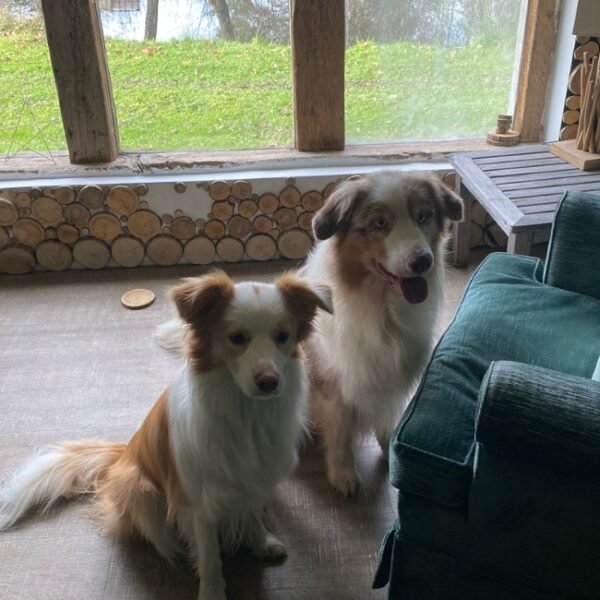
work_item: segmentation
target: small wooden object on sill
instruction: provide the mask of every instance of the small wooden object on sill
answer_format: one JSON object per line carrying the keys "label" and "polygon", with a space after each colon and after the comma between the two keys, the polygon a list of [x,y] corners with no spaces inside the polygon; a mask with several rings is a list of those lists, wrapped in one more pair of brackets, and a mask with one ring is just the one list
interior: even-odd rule
{"label": "small wooden object on sill", "polygon": [[511,129],[512,121],[512,115],[498,115],[497,126],[495,130],[488,133],[487,138],[487,142],[493,145],[500,146],[510,146],[517,145],[520,141],[520,133]]}

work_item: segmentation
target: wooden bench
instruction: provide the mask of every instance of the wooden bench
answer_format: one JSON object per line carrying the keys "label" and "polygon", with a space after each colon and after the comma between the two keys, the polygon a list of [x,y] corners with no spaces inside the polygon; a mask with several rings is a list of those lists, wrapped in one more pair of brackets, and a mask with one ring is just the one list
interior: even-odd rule
{"label": "wooden bench", "polygon": [[448,157],[456,172],[456,191],[465,201],[465,218],[454,229],[454,265],[467,266],[469,258],[472,203],[476,200],[480,203],[508,237],[507,252],[530,255],[532,244],[548,241],[556,206],[565,191],[571,189],[593,191],[600,191],[600,171],[584,172],[551,153],[545,145],[529,145],[495,150],[453,154]]}

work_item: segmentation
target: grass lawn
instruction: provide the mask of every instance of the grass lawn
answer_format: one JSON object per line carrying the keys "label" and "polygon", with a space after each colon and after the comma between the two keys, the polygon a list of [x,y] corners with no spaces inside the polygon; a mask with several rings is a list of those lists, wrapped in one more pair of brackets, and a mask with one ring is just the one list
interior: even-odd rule
{"label": "grass lawn", "polygon": [[[152,44],[108,39],[107,47],[122,149],[187,149],[256,148],[293,145],[293,113],[289,47],[257,41],[250,43],[187,40]],[[496,45],[478,44],[451,50],[407,43],[381,44],[363,42],[348,48],[346,56],[346,130],[348,142],[372,142],[408,139],[434,139],[484,134],[493,127],[497,114],[505,112],[513,68],[512,52]],[[18,149],[41,151],[65,149],[58,104],[44,33],[27,29],[0,32],[0,155],[14,154]]]}

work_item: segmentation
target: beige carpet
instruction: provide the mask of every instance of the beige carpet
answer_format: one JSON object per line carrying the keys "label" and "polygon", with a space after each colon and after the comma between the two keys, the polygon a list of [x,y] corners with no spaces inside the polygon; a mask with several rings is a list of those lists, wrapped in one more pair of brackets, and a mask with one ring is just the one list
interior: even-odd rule
{"label": "beige carpet", "polygon": [[[176,362],[150,341],[154,327],[173,314],[163,292],[182,276],[201,273],[198,268],[147,269],[76,272],[0,278],[0,481],[4,479],[36,449],[54,441],[92,437],[124,442],[129,438],[172,375]],[[280,485],[267,513],[274,532],[288,545],[289,558],[282,564],[263,563],[242,552],[226,561],[225,571],[230,600],[383,599],[386,591],[370,591],[380,541],[395,517],[395,495],[387,480],[387,468],[375,443],[366,443],[357,450],[363,484],[357,497],[345,501],[328,487],[318,447],[308,446],[295,476]],[[198,588],[191,568],[183,559],[175,569],[165,563],[145,544],[125,545],[100,535],[87,514],[85,502],[69,502],[51,511],[47,518],[33,516],[8,532],[0,533],[0,599],[5,600],[182,600],[195,598]],[[141,311],[128,311],[119,304],[122,292],[135,287],[147,287],[158,293],[154,305]],[[468,271],[450,272],[444,320],[447,324],[460,298]],[[266,279],[289,264],[235,266],[228,270],[237,278]]]}

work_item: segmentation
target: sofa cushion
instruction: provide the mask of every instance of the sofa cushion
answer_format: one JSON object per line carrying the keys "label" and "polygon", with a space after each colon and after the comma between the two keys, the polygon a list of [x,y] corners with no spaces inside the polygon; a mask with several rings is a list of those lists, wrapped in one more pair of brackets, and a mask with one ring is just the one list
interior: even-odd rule
{"label": "sofa cushion", "polygon": [[600,300],[547,285],[542,282],[543,264],[535,258],[497,253],[488,256],[472,277],[453,322],[437,346],[418,390],[396,430],[392,443],[390,472],[392,483],[403,491],[431,498],[447,506],[456,506],[466,501],[470,481],[477,399],[482,379],[492,361],[503,360],[517,361],[588,378],[598,359],[597,333],[600,322]]}
{"label": "sofa cushion", "polygon": [[600,254],[597,250],[600,227],[600,194],[571,190],[565,193],[557,208],[548,249],[543,280],[550,285],[600,299]]}

